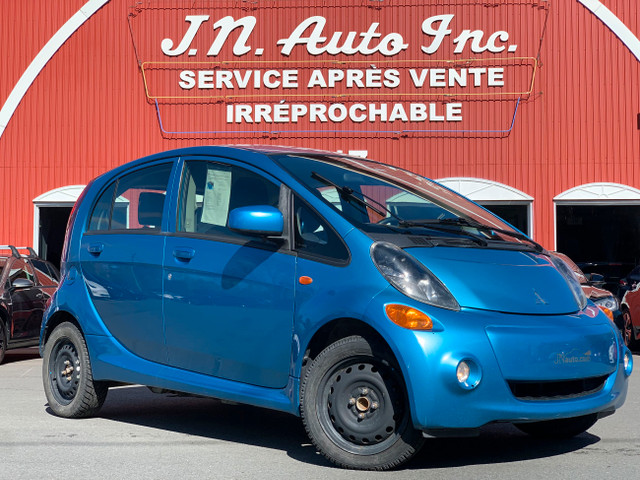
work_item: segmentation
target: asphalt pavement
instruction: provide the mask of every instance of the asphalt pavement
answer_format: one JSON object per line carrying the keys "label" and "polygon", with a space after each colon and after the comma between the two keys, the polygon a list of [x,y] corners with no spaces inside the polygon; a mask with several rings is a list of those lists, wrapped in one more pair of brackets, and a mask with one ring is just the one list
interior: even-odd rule
{"label": "asphalt pavement", "polygon": [[586,433],[567,441],[539,441],[526,436],[510,425],[493,425],[483,428],[479,437],[464,439],[430,439],[417,457],[401,470],[381,473],[347,471],[332,467],[310,444],[299,419],[290,415],[248,406],[227,404],[213,399],[154,394],[142,386],[112,388],[98,417],[79,420],[57,418],[48,408],[42,387],[40,359],[35,349],[8,351],[0,370],[0,480],[39,479],[287,479],[365,479],[377,478],[410,479],[596,479],[601,478],[634,479],[640,471],[640,355],[633,356],[637,371],[632,375],[626,404],[615,414],[600,421]]}

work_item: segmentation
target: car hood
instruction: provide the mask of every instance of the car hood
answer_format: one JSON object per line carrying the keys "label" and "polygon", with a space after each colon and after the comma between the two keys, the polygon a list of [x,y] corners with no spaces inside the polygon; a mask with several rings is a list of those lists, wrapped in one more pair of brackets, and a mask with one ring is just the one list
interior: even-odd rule
{"label": "car hood", "polygon": [[421,262],[444,283],[462,307],[496,311],[507,313],[553,315],[572,313],[579,310],[578,304],[566,280],[550,261],[548,256],[531,252],[473,248],[456,248],[442,247],[420,248],[405,248],[405,250]]}

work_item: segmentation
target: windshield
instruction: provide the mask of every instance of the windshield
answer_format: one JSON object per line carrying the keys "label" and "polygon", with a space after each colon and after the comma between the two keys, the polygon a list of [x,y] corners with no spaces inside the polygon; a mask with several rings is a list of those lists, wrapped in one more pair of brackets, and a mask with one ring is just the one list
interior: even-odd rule
{"label": "windshield", "polygon": [[462,196],[430,180],[402,169],[363,159],[324,156],[276,155],[273,159],[322,199],[338,210],[348,220],[366,232],[375,233],[395,232],[428,235],[435,237],[465,237],[469,242],[486,246],[488,241],[502,241],[539,246],[504,221]]}

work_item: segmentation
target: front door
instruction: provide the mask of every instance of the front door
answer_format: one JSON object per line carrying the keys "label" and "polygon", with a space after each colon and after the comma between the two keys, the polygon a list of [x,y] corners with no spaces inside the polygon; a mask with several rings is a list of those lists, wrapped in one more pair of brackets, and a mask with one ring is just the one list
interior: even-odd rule
{"label": "front door", "polygon": [[227,228],[228,213],[234,208],[253,205],[279,206],[280,185],[253,171],[219,162],[194,160],[185,162],[179,199],[177,233],[167,238],[164,263],[164,308],[169,365],[213,376],[265,387],[282,388],[287,384],[291,354],[295,258],[287,252],[284,241],[244,236]]}

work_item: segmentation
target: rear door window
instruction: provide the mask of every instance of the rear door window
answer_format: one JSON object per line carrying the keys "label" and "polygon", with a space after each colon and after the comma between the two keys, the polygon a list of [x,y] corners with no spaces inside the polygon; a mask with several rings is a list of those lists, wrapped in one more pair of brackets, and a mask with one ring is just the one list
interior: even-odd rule
{"label": "rear door window", "polygon": [[97,201],[89,221],[88,231],[121,230],[140,230],[159,231],[162,227],[164,204],[166,197],[168,183],[172,167],[171,162],[141,169],[121,177],[108,186]]}

